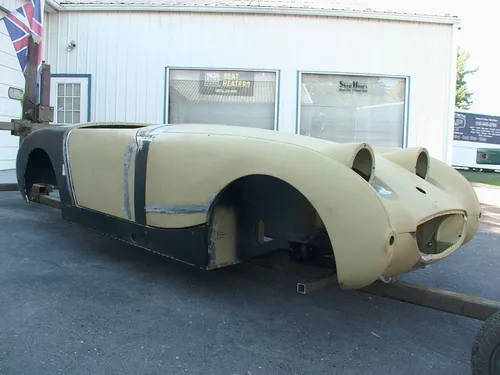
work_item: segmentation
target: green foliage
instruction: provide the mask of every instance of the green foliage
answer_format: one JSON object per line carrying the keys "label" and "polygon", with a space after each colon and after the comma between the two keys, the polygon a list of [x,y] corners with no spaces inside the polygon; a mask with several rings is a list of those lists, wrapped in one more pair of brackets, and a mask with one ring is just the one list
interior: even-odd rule
{"label": "green foliage", "polygon": [[467,86],[466,77],[474,74],[478,71],[479,67],[472,69],[467,67],[467,63],[469,58],[470,58],[470,54],[458,48],[457,53],[457,60],[456,83],[456,93],[455,106],[458,108],[468,110],[473,103],[472,98],[474,93],[470,91]]}

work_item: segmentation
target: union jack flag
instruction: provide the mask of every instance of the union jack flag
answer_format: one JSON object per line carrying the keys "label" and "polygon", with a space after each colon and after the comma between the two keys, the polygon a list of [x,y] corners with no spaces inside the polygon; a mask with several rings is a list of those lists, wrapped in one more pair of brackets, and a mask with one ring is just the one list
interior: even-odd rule
{"label": "union jack flag", "polygon": [[31,0],[23,6],[11,12],[3,18],[16,52],[22,72],[26,75],[28,42],[30,34],[36,43],[38,43],[38,54],[37,71],[40,72],[42,64],[42,45],[43,23],[43,16],[44,0]]}

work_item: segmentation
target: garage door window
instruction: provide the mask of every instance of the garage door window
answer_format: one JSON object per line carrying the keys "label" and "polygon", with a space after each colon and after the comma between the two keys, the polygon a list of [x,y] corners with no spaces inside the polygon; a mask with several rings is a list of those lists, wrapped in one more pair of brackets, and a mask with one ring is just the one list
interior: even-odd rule
{"label": "garage door window", "polygon": [[345,143],[350,142],[368,142],[377,146],[390,146],[403,147],[405,142],[406,120],[406,99],[407,83],[406,78],[392,77],[304,73],[299,77],[309,99],[300,101],[299,134]]}
{"label": "garage door window", "polygon": [[254,127],[268,129],[275,129],[276,125],[277,105],[277,71],[223,70],[167,69],[168,89],[168,107],[167,119],[168,123],[204,123]]}

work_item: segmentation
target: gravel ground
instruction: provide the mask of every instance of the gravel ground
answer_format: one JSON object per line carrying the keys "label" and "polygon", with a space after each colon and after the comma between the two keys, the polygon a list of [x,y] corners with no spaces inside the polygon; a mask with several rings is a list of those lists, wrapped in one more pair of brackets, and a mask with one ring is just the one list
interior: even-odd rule
{"label": "gravel ground", "polygon": [[[206,273],[131,247],[61,220],[59,211],[52,208],[23,202],[18,192],[0,192],[0,284],[0,375],[89,374],[209,374],[220,375],[365,374],[402,375],[424,374],[449,375],[470,374],[470,350],[481,322],[475,320],[365,294],[329,287],[306,296],[295,293],[296,280],[282,274],[257,271],[252,267],[238,266]],[[498,268],[500,257],[497,242],[500,238],[499,206],[489,205],[480,232],[474,240],[446,261],[402,278],[407,281],[500,300]]]}

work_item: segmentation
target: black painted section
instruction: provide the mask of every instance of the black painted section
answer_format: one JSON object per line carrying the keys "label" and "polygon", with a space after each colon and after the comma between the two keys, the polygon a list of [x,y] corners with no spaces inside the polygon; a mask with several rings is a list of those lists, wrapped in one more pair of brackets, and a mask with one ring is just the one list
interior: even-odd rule
{"label": "black painted section", "polygon": [[135,166],[134,188],[135,218],[136,223],[143,225],[147,225],[145,208],[146,204],[146,179],[147,161],[150,143],[150,140],[143,140],[142,146],[138,148],[136,157]]}
{"label": "black painted section", "polygon": [[208,243],[208,229],[205,225],[188,228],[176,229],[167,229],[148,227],[90,210],[76,207],[66,207],[62,209],[64,219],[71,222],[110,236],[125,242],[190,264],[200,268],[205,268],[206,264]]}
{"label": "black painted section", "polygon": [[146,222],[145,202],[146,186],[146,169],[150,140],[145,140],[137,152],[135,167],[135,191],[134,195],[136,223],[110,216],[91,210],[72,206],[66,179],[62,174],[62,166],[64,162],[63,151],[63,144],[66,132],[71,131],[71,127],[54,126],[41,129],[29,134],[19,148],[16,166],[16,171],[19,188],[24,199],[29,193],[32,183],[43,182],[26,175],[27,166],[31,154],[38,149],[45,151],[51,161],[60,195],[62,215],[63,219],[136,246],[188,263],[197,267],[205,269],[208,261],[208,227],[204,225],[190,228],[170,229],[147,227]]}
{"label": "black painted section", "polygon": [[27,136],[19,147],[16,163],[16,173],[20,192],[24,197],[28,194],[33,182],[25,174],[28,161],[32,152],[37,149],[41,149],[45,151],[50,159],[54,170],[61,201],[63,206],[67,206],[71,204],[70,197],[65,178],[62,174],[62,166],[64,161],[63,156],[63,144],[65,132],[71,128],[64,126],[56,126],[54,125],[34,131]]}

